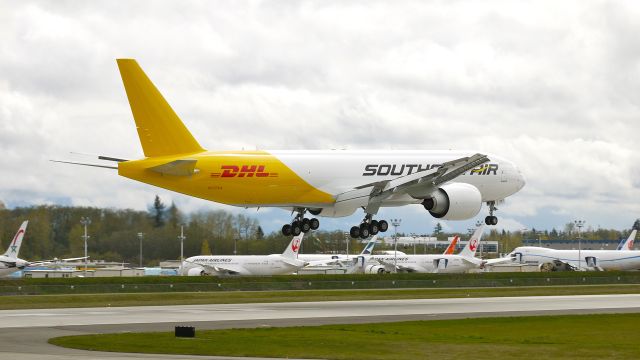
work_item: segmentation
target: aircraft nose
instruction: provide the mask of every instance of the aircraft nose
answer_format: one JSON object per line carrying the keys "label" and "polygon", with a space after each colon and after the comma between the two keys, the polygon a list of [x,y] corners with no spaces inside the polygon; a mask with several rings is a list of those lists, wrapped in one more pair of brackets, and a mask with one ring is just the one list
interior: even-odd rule
{"label": "aircraft nose", "polygon": [[516,177],[515,175],[517,185],[518,187],[518,191],[524,187],[526,183],[526,180],[524,176],[518,167],[515,167],[516,173]]}

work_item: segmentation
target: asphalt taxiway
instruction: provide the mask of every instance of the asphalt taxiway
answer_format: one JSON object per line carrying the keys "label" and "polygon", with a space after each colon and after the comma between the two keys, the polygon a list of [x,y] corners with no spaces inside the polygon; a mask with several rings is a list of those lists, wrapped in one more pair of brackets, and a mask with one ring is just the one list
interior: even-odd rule
{"label": "asphalt taxiway", "polygon": [[[64,349],[48,344],[47,339],[56,336],[133,331],[172,331],[175,325],[194,325],[197,330],[241,327],[315,325],[342,323],[361,323],[498,316],[640,312],[640,294],[616,295],[468,298],[350,301],[278,303],[158,306],[58,309],[0,310],[0,358],[43,359],[89,358],[96,359],[139,359],[162,358],[158,355],[118,354]],[[161,356],[168,359],[202,358],[204,357]],[[214,357],[203,358],[222,359]]]}

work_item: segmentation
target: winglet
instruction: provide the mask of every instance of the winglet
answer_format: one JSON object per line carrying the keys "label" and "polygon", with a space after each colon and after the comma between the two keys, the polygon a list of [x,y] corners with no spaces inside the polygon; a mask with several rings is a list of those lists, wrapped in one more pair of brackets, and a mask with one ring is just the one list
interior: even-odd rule
{"label": "winglet", "polygon": [[303,236],[304,238],[304,233],[301,233],[300,235],[293,237],[291,241],[287,247],[284,251],[282,255],[283,257],[291,259],[297,259],[299,251],[301,247]]}
{"label": "winglet", "polygon": [[150,157],[202,152],[204,150],[195,139],[155,86],[134,59],[117,59],[117,62],[136,125],[139,137],[145,156]]}
{"label": "winglet", "polygon": [[28,221],[24,221],[21,225],[18,231],[13,238],[7,250],[4,255],[11,258],[15,259],[17,258],[28,223]]}
{"label": "winglet", "polygon": [[484,229],[484,224],[482,224],[475,231],[466,245],[461,251],[459,255],[466,257],[475,257],[476,251],[479,246]]}

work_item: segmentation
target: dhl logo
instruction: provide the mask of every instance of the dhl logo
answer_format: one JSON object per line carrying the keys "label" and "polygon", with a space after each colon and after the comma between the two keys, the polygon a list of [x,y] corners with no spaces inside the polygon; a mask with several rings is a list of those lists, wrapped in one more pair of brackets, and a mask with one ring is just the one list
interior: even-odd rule
{"label": "dhl logo", "polygon": [[278,173],[269,172],[265,172],[265,165],[244,165],[240,166],[234,165],[222,165],[221,167],[222,173],[211,173],[211,177],[221,178],[244,177],[278,177]]}

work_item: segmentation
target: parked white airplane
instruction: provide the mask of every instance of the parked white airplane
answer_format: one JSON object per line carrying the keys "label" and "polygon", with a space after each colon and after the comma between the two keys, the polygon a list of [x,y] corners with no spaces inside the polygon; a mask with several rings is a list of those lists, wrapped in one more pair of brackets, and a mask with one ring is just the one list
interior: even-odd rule
{"label": "parked white airplane", "polygon": [[304,233],[294,237],[282,254],[260,255],[202,255],[190,257],[183,262],[177,273],[184,275],[191,276],[214,275],[273,275],[292,274],[304,266],[305,262],[297,258]]}
{"label": "parked white airplane", "polygon": [[28,261],[17,258],[22,242],[28,223],[28,221],[24,221],[10,243],[4,255],[0,256],[0,276],[6,276],[25,268],[29,263]]}
{"label": "parked white airplane", "polygon": [[31,262],[21,259],[17,257],[28,225],[28,221],[24,221],[10,243],[8,248],[4,255],[0,256],[0,276],[6,276],[30,266],[40,266],[47,265],[59,261],[69,261],[85,259],[85,257],[64,259],[44,260],[43,261]]}
{"label": "parked white airplane", "polygon": [[377,241],[377,235],[374,235],[368,242],[364,248],[359,255],[339,254],[298,254],[298,259],[306,262],[305,267],[316,267],[321,266],[336,265],[344,263],[357,258],[360,256],[365,256],[372,255],[375,245]]}
{"label": "parked white airplane", "polygon": [[626,251],[633,250],[634,244],[634,243],[636,236],[637,230],[634,229],[631,233],[626,241],[624,242],[619,250],[624,251]]}
{"label": "parked white airplane", "polygon": [[455,255],[450,254],[434,255],[376,255],[365,258],[364,269],[364,273],[381,273],[397,271],[402,272],[437,273],[461,273],[469,270],[483,267],[487,263],[494,264],[491,260],[487,261],[474,257],[484,230],[484,225],[480,225],[476,230],[466,245],[459,254]]}
{"label": "parked white airplane", "polygon": [[525,246],[514,249],[509,255],[513,262],[524,264],[538,265],[542,271],[571,270],[635,270],[640,269],[640,251],[636,250],[618,251],[620,250],[558,250],[546,248]]}

